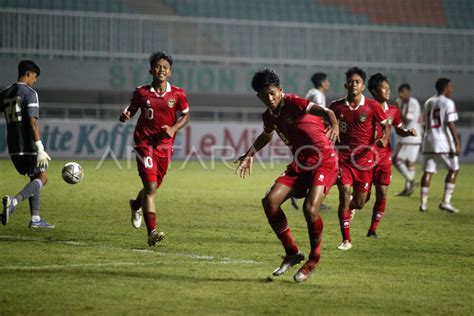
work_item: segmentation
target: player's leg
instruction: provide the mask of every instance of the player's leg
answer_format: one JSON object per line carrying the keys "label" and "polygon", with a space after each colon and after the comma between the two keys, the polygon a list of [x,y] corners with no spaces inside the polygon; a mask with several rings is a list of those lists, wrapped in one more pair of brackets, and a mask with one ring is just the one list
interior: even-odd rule
{"label": "player's leg", "polygon": [[268,221],[274,232],[281,242],[281,243],[285,250],[285,258],[280,266],[273,273],[273,275],[278,276],[288,271],[293,266],[304,260],[304,255],[299,250],[292,236],[287,219],[281,207],[282,204],[289,198],[295,194],[295,191],[290,187],[277,181],[262,200],[262,204]]}
{"label": "player's leg", "polygon": [[143,213],[142,206],[144,195],[144,189],[142,188],[138,193],[136,199],[130,199],[129,204],[131,212],[131,221],[133,228],[137,228],[141,227],[143,217]]}
{"label": "player's leg", "polygon": [[143,185],[143,199],[142,203],[143,215],[147,229],[148,237],[148,242],[149,246],[153,246],[164,238],[164,233],[157,230],[156,219],[156,211],[155,198],[158,185],[156,181],[146,181],[142,179]]}
{"label": "player's leg", "polygon": [[459,213],[459,210],[451,204],[451,198],[454,192],[457,175],[458,175],[459,167],[458,157],[450,157],[447,155],[443,155],[443,159],[448,167],[448,173],[445,179],[445,183],[443,199],[439,206],[440,209],[445,210],[452,213]]}
{"label": "player's leg", "polygon": [[307,224],[311,250],[310,251],[307,262],[297,272],[294,277],[294,281],[301,282],[307,280],[318,264],[320,260],[320,248],[322,239],[323,227],[323,222],[320,213],[320,209],[325,196],[325,185],[319,185],[317,186],[313,186],[309,191],[304,201],[303,210]]}
{"label": "player's leg", "polygon": [[350,220],[351,214],[350,209],[351,197],[351,193],[352,189],[350,184],[338,184],[339,196],[338,215],[342,237],[342,242],[337,249],[344,250],[348,250],[352,247],[351,243],[350,230]]}
{"label": "player's leg", "polygon": [[423,168],[424,172],[421,179],[420,196],[420,203],[419,210],[422,212],[426,212],[428,209],[428,201],[429,189],[432,176],[436,171],[436,163],[435,159],[433,155],[424,155],[423,160]]}
{"label": "player's leg", "polygon": [[47,184],[48,178],[47,172],[46,171],[34,175],[31,179],[31,183],[40,180],[42,184],[39,190],[33,195],[28,198],[30,207],[31,219],[29,226],[31,228],[55,228],[55,226],[46,222],[40,215],[41,193],[41,189]]}
{"label": "player's leg", "polygon": [[379,224],[384,214],[386,205],[386,197],[388,189],[388,186],[383,184],[375,184],[376,194],[376,199],[373,207],[371,223],[370,227],[368,231],[367,236],[368,237],[379,238],[376,232]]}
{"label": "player's leg", "polygon": [[402,144],[397,144],[397,147],[396,147],[393,161],[394,165],[404,178],[405,180],[405,185],[404,190],[403,190],[396,196],[405,196],[409,184],[412,179],[411,179],[409,171],[406,164],[406,158],[405,151],[406,147]]}

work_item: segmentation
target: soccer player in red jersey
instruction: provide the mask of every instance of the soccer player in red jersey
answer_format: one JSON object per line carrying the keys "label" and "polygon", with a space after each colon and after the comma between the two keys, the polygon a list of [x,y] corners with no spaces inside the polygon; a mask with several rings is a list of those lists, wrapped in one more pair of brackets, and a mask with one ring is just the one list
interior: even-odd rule
{"label": "soccer player in red jersey", "polygon": [[[372,180],[372,171],[375,164],[375,144],[384,147],[387,143],[389,135],[388,124],[385,128],[384,138],[375,140],[375,131],[377,124],[386,124],[386,115],[376,101],[365,97],[362,93],[365,88],[366,73],[358,67],[352,67],[345,73],[346,77],[345,87],[347,91],[347,97],[332,102],[330,109],[334,111],[339,121],[340,129],[340,140],[337,144],[339,163],[339,173],[337,181],[339,192],[339,202],[338,213],[343,240],[337,249],[348,250],[352,247],[350,232],[350,223],[351,209],[361,209],[365,204]],[[353,192],[350,191],[353,186]]]}
{"label": "soccer player in red jersey", "polygon": [[[391,182],[392,175],[391,168],[391,156],[392,152],[390,144],[389,138],[386,147],[375,147],[378,156],[377,163],[373,171],[373,182],[376,192],[376,199],[373,208],[371,224],[366,237],[378,238],[376,231],[385,211],[386,203],[386,196],[388,188]],[[387,117],[387,124],[389,127],[393,126],[397,134],[402,137],[416,136],[416,128],[408,130],[402,128],[402,124],[400,110],[395,106],[386,104],[390,99],[390,84],[387,77],[380,73],[376,73],[369,78],[368,85],[368,89],[385,113]],[[382,137],[383,129],[382,125],[378,124],[376,129],[377,137]]]}
{"label": "soccer player in red jersey", "polygon": [[158,51],[149,57],[150,73],[153,79],[150,85],[137,87],[134,92],[129,106],[121,113],[120,122],[128,121],[140,109],[140,114],[136,126],[134,134],[135,148],[138,172],[144,186],[139,192],[135,200],[130,200],[132,226],[139,228],[144,217],[148,233],[148,246],[153,246],[164,238],[164,233],[158,230],[156,226],[156,216],[155,197],[156,191],[161,184],[166,173],[171,159],[176,132],[183,128],[190,121],[189,107],[185,92],[183,89],[170,85],[168,80],[171,75],[173,60],[171,56],[164,52]]}
{"label": "soccer player in red jersey", "polygon": [[[258,151],[269,143],[275,130],[284,143],[289,146],[293,154],[293,161],[288,165],[284,174],[277,179],[262,201],[263,207],[269,223],[285,249],[286,255],[282,263],[272,274],[276,276],[282,275],[305,258],[293,239],[286,217],[280,206],[292,196],[305,197],[303,210],[307,224],[311,248],[308,260],[293,277],[296,282],[301,282],[307,280],[315,269],[320,259],[320,247],[323,228],[323,222],[320,216],[320,206],[334,182],[337,175],[337,160],[335,151],[331,140],[338,138],[339,130],[337,120],[333,112],[305,99],[292,94],[284,94],[278,77],[271,69],[262,69],[254,74],[252,81],[252,88],[257,92],[257,96],[268,109],[262,114],[264,129],[247,152],[238,159],[239,165],[236,171],[243,178],[251,173],[253,157]],[[330,123],[330,127],[326,130],[322,119],[323,115]]]}

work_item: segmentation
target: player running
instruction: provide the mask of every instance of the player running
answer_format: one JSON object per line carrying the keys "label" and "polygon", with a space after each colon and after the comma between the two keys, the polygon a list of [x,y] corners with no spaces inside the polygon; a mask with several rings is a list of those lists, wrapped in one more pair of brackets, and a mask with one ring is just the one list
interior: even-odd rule
{"label": "player running", "polygon": [[395,166],[405,179],[405,188],[396,196],[410,196],[415,190],[419,183],[415,181],[415,163],[421,146],[422,134],[423,134],[421,124],[422,119],[420,103],[411,95],[411,88],[409,84],[403,83],[398,87],[399,97],[397,101],[401,114],[401,118],[404,128],[409,130],[415,128],[417,132],[416,137],[408,137],[400,139],[395,150],[393,162]]}
{"label": "player running", "polygon": [[29,228],[54,228],[55,226],[48,223],[40,217],[40,192],[47,182],[47,172],[48,162],[52,158],[45,152],[41,137],[38,120],[39,116],[39,105],[38,94],[33,88],[40,74],[40,67],[33,60],[22,60],[18,65],[18,81],[0,92],[0,112],[4,112],[7,128],[7,140],[9,153],[14,166],[21,175],[26,175],[30,178],[30,182],[17,194],[13,196],[5,195],[2,200],[3,207],[2,224],[6,226],[19,202],[29,199],[31,218]]}
{"label": "player running", "polygon": [[[340,141],[336,143],[338,149],[339,167],[339,173],[337,181],[339,192],[339,200],[338,213],[343,242],[337,247],[341,250],[348,250],[352,248],[350,232],[351,209],[361,209],[366,203],[372,180],[373,169],[377,161],[375,146],[385,147],[388,142],[389,130],[385,113],[376,101],[365,97],[362,93],[365,88],[366,73],[358,67],[352,67],[347,70],[345,87],[347,91],[347,97],[332,102],[330,109],[334,111],[339,121],[340,129]],[[384,136],[380,140],[375,138],[376,127],[379,123],[384,125]]]}
{"label": "player running", "polygon": [[428,210],[428,194],[432,175],[437,172],[437,163],[441,163],[449,170],[445,180],[445,185],[443,199],[439,206],[440,210],[445,210],[451,213],[459,213],[459,210],[451,204],[451,198],[454,191],[456,179],[459,169],[459,164],[458,157],[461,149],[460,142],[455,123],[458,119],[458,115],[456,111],[455,103],[450,99],[453,89],[450,79],[445,78],[441,78],[436,81],[435,87],[437,91],[437,95],[432,97],[425,102],[423,112],[425,127],[423,138],[422,150],[423,154],[423,167],[424,173],[421,180],[421,196],[420,211],[425,212]]}
{"label": "player running", "polygon": [[[391,182],[392,175],[391,166],[391,153],[390,138],[388,138],[388,144],[384,147],[375,146],[376,152],[376,156],[378,156],[378,161],[373,170],[373,182],[376,192],[376,199],[373,208],[371,224],[366,237],[378,238],[376,231],[385,211],[387,190]],[[387,77],[380,73],[376,73],[369,78],[368,85],[368,89],[385,113],[387,117],[387,125],[395,128],[396,133],[401,137],[417,136],[415,127],[409,130],[402,128],[400,110],[395,106],[386,104],[390,99],[390,84]],[[382,137],[383,130],[381,125],[377,125],[377,139]]]}
{"label": "player running", "polygon": [[[323,229],[323,222],[320,214],[320,206],[335,180],[337,173],[337,160],[332,141],[338,138],[339,130],[336,118],[333,112],[295,95],[283,93],[279,78],[271,69],[263,69],[256,72],[252,79],[252,88],[257,92],[257,96],[268,109],[262,114],[264,129],[247,152],[238,159],[239,165],[235,172],[243,178],[251,173],[253,157],[258,151],[269,143],[275,130],[284,143],[289,146],[293,154],[293,161],[288,165],[284,174],[277,179],[262,201],[263,207],[269,223],[284,247],[286,255],[281,265],[273,272],[274,276],[282,275],[295,265],[303,261],[305,257],[294,241],[285,215],[280,206],[292,196],[305,197],[303,210],[307,224],[311,248],[308,260],[293,277],[296,282],[301,282],[307,280],[318,264],[320,259],[320,248]],[[321,118],[324,115],[330,123],[330,127],[326,130]]]}
{"label": "player running", "polygon": [[156,218],[155,195],[164,178],[171,160],[176,133],[186,125],[190,119],[188,102],[184,90],[171,85],[167,80],[171,77],[173,60],[171,56],[164,52],[159,51],[151,55],[149,59],[152,84],[138,87],[134,91],[130,104],[120,115],[120,122],[129,121],[139,109],[140,115],[137,122],[134,134],[135,148],[138,172],[144,186],[139,192],[135,200],[130,201],[132,227],[139,228],[144,217],[148,233],[148,246],[153,246],[164,238],[164,233],[158,230],[156,224]]}

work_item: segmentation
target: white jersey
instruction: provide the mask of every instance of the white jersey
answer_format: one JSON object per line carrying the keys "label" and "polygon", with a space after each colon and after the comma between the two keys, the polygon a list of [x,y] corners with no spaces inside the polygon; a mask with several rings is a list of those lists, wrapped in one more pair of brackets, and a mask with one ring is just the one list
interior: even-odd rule
{"label": "white jersey", "polygon": [[411,97],[408,102],[404,102],[400,100],[396,100],[399,105],[403,127],[404,128],[409,130],[413,128],[416,129],[417,136],[413,137],[402,137],[399,142],[401,144],[421,144],[422,140],[423,129],[421,124],[422,122],[421,108],[419,102],[415,98]]}
{"label": "white jersey", "polygon": [[320,89],[313,88],[309,90],[305,97],[305,99],[307,99],[323,107],[326,107],[326,99],[324,93],[319,90]]}
{"label": "white jersey", "polygon": [[455,145],[453,136],[448,127],[448,123],[458,121],[458,116],[454,102],[450,99],[443,95],[440,95],[432,97],[425,102],[423,110],[423,115],[425,126],[425,132],[423,138],[423,147],[422,152],[427,154],[432,153],[451,153],[455,152]]}

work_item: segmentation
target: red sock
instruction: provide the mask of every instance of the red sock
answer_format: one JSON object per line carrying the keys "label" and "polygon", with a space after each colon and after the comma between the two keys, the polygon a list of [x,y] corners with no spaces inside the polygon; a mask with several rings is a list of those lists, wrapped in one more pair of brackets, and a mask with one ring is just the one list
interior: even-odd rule
{"label": "red sock", "polygon": [[343,241],[346,240],[351,241],[350,232],[350,210],[349,209],[340,211],[339,209],[338,215],[340,223],[340,227],[343,239]]}
{"label": "red sock", "polygon": [[386,199],[384,198],[382,199],[376,199],[375,203],[374,203],[372,219],[370,229],[369,228],[370,231],[375,233],[384,213],[386,204]]}
{"label": "red sock", "polygon": [[286,255],[290,256],[297,254],[299,250],[292,236],[286,217],[280,208],[277,212],[273,212],[269,214],[267,213],[267,217],[270,225],[281,242],[285,250]]}
{"label": "red sock", "polygon": [[145,213],[144,214],[144,218],[146,225],[148,233],[148,234],[156,228],[156,213],[151,212],[147,212]]}
{"label": "red sock", "polygon": [[317,220],[313,222],[307,223],[311,249],[309,256],[309,259],[314,261],[319,262],[320,258],[320,249],[322,238],[323,226],[323,222],[321,216],[319,216]]}

